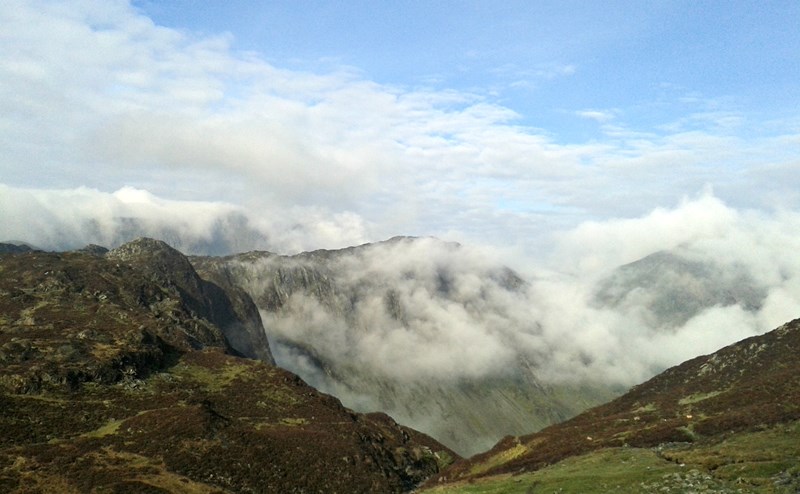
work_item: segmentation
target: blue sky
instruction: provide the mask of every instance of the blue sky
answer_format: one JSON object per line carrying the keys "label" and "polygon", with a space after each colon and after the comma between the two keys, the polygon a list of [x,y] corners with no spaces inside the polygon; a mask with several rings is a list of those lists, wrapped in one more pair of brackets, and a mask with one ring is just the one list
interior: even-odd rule
{"label": "blue sky", "polygon": [[800,37],[797,22],[800,18],[799,2],[649,1],[471,2],[256,2],[239,0],[231,2],[146,1],[135,3],[158,23],[203,34],[232,33],[234,48],[253,51],[276,65],[323,72],[345,65],[361,72],[365,78],[384,84],[475,92],[519,112],[522,123],[547,130],[560,143],[596,136],[597,126],[577,120],[579,111],[604,112],[645,128],[658,127],[697,109],[738,112],[757,118],[786,115],[800,96]]}
{"label": "blue sky", "polygon": [[[693,1],[307,2],[101,0],[8,0],[0,11],[0,181],[7,209],[22,196],[45,205],[58,201],[41,199],[72,191],[89,202],[71,213],[53,212],[54,218],[70,222],[102,213],[110,225],[119,214],[136,215],[145,207],[241,209],[277,250],[343,246],[399,234],[432,235],[474,243],[533,245],[587,223],[639,218],[711,196],[737,212],[798,211],[800,204],[800,2]],[[9,237],[23,234],[19,222],[0,224]],[[92,199],[114,207],[92,207]]]}

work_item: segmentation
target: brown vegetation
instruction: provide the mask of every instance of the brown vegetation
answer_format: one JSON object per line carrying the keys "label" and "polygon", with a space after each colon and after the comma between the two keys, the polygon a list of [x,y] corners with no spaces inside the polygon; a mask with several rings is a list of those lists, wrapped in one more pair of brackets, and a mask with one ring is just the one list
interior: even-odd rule
{"label": "brown vegetation", "polygon": [[0,255],[0,492],[159,492],[403,492],[439,471],[454,454],[427,436],[400,426],[384,414],[359,415],[343,407],[337,399],[317,392],[294,375],[266,363],[234,356],[225,334],[204,311],[214,302],[200,297],[209,290],[201,285],[190,300],[179,284],[185,273],[173,273],[169,262],[156,265],[160,272],[149,271],[128,259],[76,253],[33,253]]}
{"label": "brown vegetation", "polygon": [[438,482],[536,470],[564,459],[602,448],[626,446],[635,447],[653,447],[669,443],[711,443],[734,433],[757,430],[771,425],[791,422],[800,419],[800,360],[796,357],[800,348],[800,318],[764,335],[747,339],[707,356],[698,357],[666,371],[607,404],[594,408],[572,419],[527,436],[505,438],[489,451],[456,464],[437,478]]}

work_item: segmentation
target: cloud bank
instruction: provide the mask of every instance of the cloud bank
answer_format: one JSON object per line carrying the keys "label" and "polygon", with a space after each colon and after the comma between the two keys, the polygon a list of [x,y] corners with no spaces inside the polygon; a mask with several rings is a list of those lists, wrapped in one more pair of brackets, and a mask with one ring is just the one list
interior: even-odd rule
{"label": "cloud bank", "polygon": [[[456,268],[454,302],[426,305],[430,291],[403,286],[398,295],[419,319],[420,334],[384,322],[377,308],[364,307],[364,320],[384,329],[363,359],[378,355],[403,367],[392,348],[400,348],[417,367],[433,373],[468,367],[492,373],[530,347],[548,350],[552,376],[608,375],[619,381],[634,381],[651,369],[773,327],[798,315],[797,237],[800,202],[800,132],[795,114],[760,121],[717,98],[671,88],[656,104],[683,109],[681,117],[650,121],[638,118],[644,110],[599,104],[564,109],[564,115],[599,127],[593,138],[573,142],[540,128],[487,91],[385,84],[347,66],[312,73],[275,66],[263,54],[239,51],[230,34],[208,35],[161,27],[126,1],[77,1],[7,0],[0,11],[0,182],[0,236],[52,249],[79,247],[89,242],[113,246],[138,235],[160,236],[188,253],[225,253],[259,248],[288,253],[311,249],[343,247],[402,234],[431,235],[495,249],[531,281],[521,302],[489,286],[487,294],[474,294],[474,272]],[[599,308],[591,304],[593,283],[618,266],[665,248],[747,270],[768,293],[758,312],[715,306],[669,332],[654,332],[635,310]],[[397,259],[399,270],[430,269],[413,262],[441,255],[420,253],[413,259]],[[484,296],[503,311],[491,315],[476,308]],[[580,74],[581,66],[568,65],[564,78]],[[432,284],[437,278],[427,270],[418,275]],[[311,309],[309,328],[322,328]],[[710,186],[715,192],[692,196]]]}
{"label": "cloud bank", "polygon": [[142,236],[163,239],[186,254],[222,255],[260,249],[269,249],[281,252],[297,252],[321,245],[342,245],[364,243],[364,225],[361,219],[350,214],[327,215],[308,209],[274,217],[267,212],[256,213],[230,203],[170,200],[158,197],[144,190],[124,187],[110,194],[87,188],[55,190],[13,188],[0,184],[0,241],[24,241],[44,250],[68,250],[94,244],[112,248]]}
{"label": "cloud bank", "polygon": [[[322,276],[333,284],[321,290],[331,296],[315,297],[316,288],[294,292],[281,311],[262,314],[272,337],[289,344],[312,349],[314,357],[339,369],[356,368],[367,374],[412,382],[487,378],[512,375],[529,365],[546,382],[598,381],[632,386],[670,366],[753,335],[760,334],[800,315],[800,264],[795,257],[800,240],[795,232],[800,215],[792,213],[765,214],[733,210],[711,195],[685,201],[672,210],[658,209],[641,218],[585,224],[560,236],[558,253],[546,265],[525,265],[525,284],[505,274],[492,251],[425,240],[375,245],[356,256],[343,256],[325,262]],[[612,304],[598,301],[600,286],[619,266],[661,251],[669,251],[680,261],[670,284],[656,283],[632,287],[622,303]],[[306,355],[289,350],[277,359],[313,380],[327,381],[325,376],[314,374]],[[700,299],[689,313],[676,306],[673,318],[658,313],[657,303],[681,304],[682,294]],[[697,286],[707,281],[713,286],[710,295]],[[249,286],[251,293],[263,292],[262,286]],[[286,263],[273,258],[264,263]]]}
{"label": "cloud bank", "polygon": [[[239,51],[231,34],[208,35],[162,27],[123,0],[62,2],[9,0],[0,13],[4,33],[0,41],[0,178],[10,188],[71,190],[86,187],[108,193],[130,187],[173,200],[222,202],[244,207],[287,226],[307,220],[350,227],[349,242],[360,228],[369,241],[400,234],[433,235],[474,243],[490,237],[500,243],[538,247],[549,231],[568,229],[586,221],[640,216],[660,206],[667,206],[710,185],[719,197],[738,209],[797,208],[800,204],[797,152],[800,133],[791,118],[766,124],[751,119],[718,99],[674,90],[657,103],[683,109],[682,116],[641,126],[634,123],[641,108],[577,109],[564,112],[583,126],[587,118],[600,126],[595,138],[566,142],[479,88],[471,92],[431,86],[407,87],[376,82],[352,67],[334,67],[317,73],[274,66],[259,53]],[[323,247],[344,247],[332,232]],[[580,67],[571,67],[568,77],[580,72]],[[308,245],[297,237],[294,246]]]}

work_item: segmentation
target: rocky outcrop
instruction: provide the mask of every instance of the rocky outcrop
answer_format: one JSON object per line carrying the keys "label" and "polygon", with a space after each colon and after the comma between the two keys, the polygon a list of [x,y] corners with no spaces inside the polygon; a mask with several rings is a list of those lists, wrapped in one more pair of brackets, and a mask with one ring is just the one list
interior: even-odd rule
{"label": "rocky outcrop", "polygon": [[107,256],[84,252],[56,253],[35,252],[0,255],[0,491],[12,493],[43,492],[355,492],[407,492],[458,457],[432,438],[397,424],[387,415],[362,415],[345,408],[337,399],[314,390],[294,374],[259,360],[240,357],[233,340],[234,328],[221,329],[217,323],[256,323],[238,318],[254,307],[245,294],[231,295],[227,289],[200,278],[181,254],[161,242],[143,239],[109,252]]}
{"label": "rocky outcrop", "polygon": [[205,319],[220,329],[230,347],[241,355],[262,360],[268,363],[274,363],[258,311],[251,299],[238,287],[228,284],[223,287],[210,281],[201,278],[185,256],[162,241],[142,237],[110,251],[105,256],[110,260],[121,260],[135,266],[154,281],[166,287],[184,302],[192,315]]}
{"label": "rocky outcrop", "polygon": [[12,242],[0,242],[0,254],[9,254],[29,252],[37,250],[37,249],[29,245],[24,243]]}
{"label": "rocky outcrop", "polygon": [[[441,366],[442,370],[414,367],[412,354],[441,339],[439,334],[448,333],[448,338],[467,340],[459,334],[462,324],[473,325],[479,333],[504,332],[512,339],[524,331],[536,331],[536,322],[513,313],[528,302],[523,296],[527,285],[518,274],[506,267],[473,258],[458,244],[427,238],[397,237],[387,241],[338,250],[319,250],[286,257],[266,252],[253,252],[220,258],[190,257],[191,262],[203,277],[225,286],[239,286],[253,298],[261,313],[278,364],[297,373],[314,386],[343,400],[349,406],[363,411],[380,410],[409,425],[430,434],[465,456],[488,448],[506,434],[519,434],[560,421],[616,395],[610,387],[569,383],[551,384],[538,379],[535,359],[510,361],[507,367],[490,371],[470,370],[471,363],[466,355]],[[387,344],[369,344],[399,335],[417,342],[418,348],[393,349]],[[411,352],[407,359],[390,362],[372,357],[377,351],[394,355]]]}

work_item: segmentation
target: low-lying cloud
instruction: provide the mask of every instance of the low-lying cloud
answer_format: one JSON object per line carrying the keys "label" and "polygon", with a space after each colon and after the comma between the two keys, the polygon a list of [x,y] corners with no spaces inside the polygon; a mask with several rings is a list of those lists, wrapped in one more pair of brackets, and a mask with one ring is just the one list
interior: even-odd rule
{"label": "low-lying cloud", "polygon": [[[553,255],[548,266],[529,264],[521,269],[527,282],[517,285],[487,251],[466,246],[458,247],[430,239],[387,243],[366,249],[356,256],[340,256],[321,265],[331,284],[321,298],[309,291],[295,291],[280,311],[264,313],[265,322],[274,339],[312,349],[314,356],[338,369],[353,368],[380,376],[411,381],[485,378],[513,374],[528,364],[547,382],[599,381],[623,385],[635,384],[670,366],[750,336],[762,333],[800,315],[800,263],[795,259],[799,240],[793,227],[800,217],[792,213],[765,214],[735,211],[709,194],[667,210],[660,209],[642,218],[583,225],[557,238],[562,251]],[[671,280],[621,288],[630,291],[620,301],[603,303],[597,292],[620,265],[666,250],[676,262]],[[251,292],[258,293],[264,287],[250,286]],[[289,261],[270,259],[266,263],[284,263]]]}
{"label": "low-lying cloud", "polygon": [[324,214],[313,208],[295,208],[273,215],[268,212],[257,214],[231,203],[170,200],[159,197],[144,190],[127,187],[108,193],[88,188],[54,190],[13,188],[0,183],[0,241],[24,241],[44,250],[69,250],[92,244],[113,247],[142,236],[163,239],[186,254],[222,255],[259,249],[286,252],[297,252],[321,246],[340,247],[364,242],[364,224],[362,219],[350,213]]}
{"label": "low-lying cloud", "polygon": [[[311,346],[319,358],[345,366],[355,366],[399,379],[470,378],[506,374],[524,360],[549,380],[601,379],[631,385],[670,365],[773,328],[800,315],[800,236],[800,215],[792,211],[761,212],[731,208],[708,191],[697,198],[685,200],[672,209],[660,208],[642,217],[586,223],[552,237],[550,256],[534,259],[510,252],[505,245],[455,245],[431,239],[391,242],[365,249],[357,256],[341,255],[326,263],[336,305],[324,305],[312,293],[294,292],[281,312],[264,315],[270,337]],[[0,231],[5,240],[22,240],[46,249],[70,249],[93,243],[112,247],[141,235],[163,238],[187,253],[223,254],[258,249],[289,253],[320,247],[334,248],[363,243],[371,236],[365,221],[356,214],[332,219],[307,210],[290,220],[276,221],[232,204],[166,200],[139,189],[125,188],[109,194],[90,189],[60,190],[29,190],[1,186],[0,191]],[[689,263],[707,264],[720,273],[719,284],[752,284],[752,296],[717,300],[669,326],[650,304],[675,287],[654,283],[639,287],[612,304],[598,302],[598,287],[620,266],[666,250]],[[524,284],[503,270],[506,263],[520,273]],[[676,272],[670,283],[680,285],[683,274]]]}

